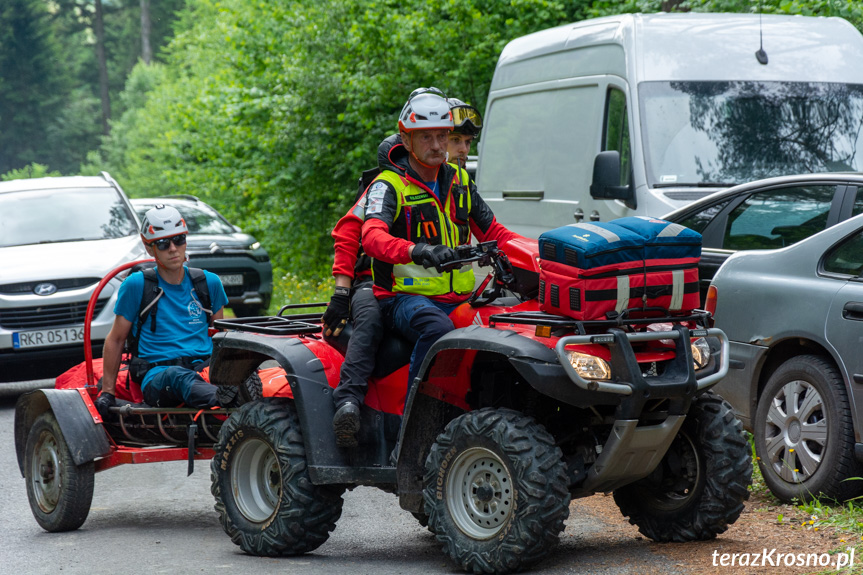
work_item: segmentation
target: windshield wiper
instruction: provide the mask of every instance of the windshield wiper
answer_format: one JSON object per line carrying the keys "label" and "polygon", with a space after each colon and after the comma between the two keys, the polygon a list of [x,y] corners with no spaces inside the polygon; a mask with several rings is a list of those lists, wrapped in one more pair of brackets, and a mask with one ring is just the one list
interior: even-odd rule
{"label": "windshield wiper", "polygon": [[738,184],[734,183],[704,182],[691,183],[681,182],[676,182],[674,183],[658,183],[654,184],[654,188],[683,187],[720,188],[727,188]]}

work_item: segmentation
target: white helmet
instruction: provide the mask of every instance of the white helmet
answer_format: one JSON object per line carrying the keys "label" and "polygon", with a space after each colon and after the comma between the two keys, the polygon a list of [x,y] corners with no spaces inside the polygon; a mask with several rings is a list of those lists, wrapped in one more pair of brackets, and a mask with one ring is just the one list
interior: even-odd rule
{"label": "white helmet", "polygon": [[157,240],[174,236],[188,233],[186,223],[176,208],[162,204],[156,204],[154,207],[147,211],[143,219],[141,230],[141,234],[146,243],[150,243]]}
{"label": "white helmet", "polygon": [[421,88],[414,91],[402,110],[398,122],[399,129],[408,132],[415,130],[438,129],[446,129],[451,130],[453,126],[452,116],[448,102],[436,88],[425,89]]}

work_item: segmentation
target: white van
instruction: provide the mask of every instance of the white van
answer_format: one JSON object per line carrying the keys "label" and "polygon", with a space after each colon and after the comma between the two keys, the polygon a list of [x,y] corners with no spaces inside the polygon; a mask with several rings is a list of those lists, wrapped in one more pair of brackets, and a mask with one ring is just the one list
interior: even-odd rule
{"label": "white van", "polygon": [[479,154],[477,179],[480,192],[503,224],[524,235],[536,237],[544,230],[579,221],[607,220],[629,215],[660,216],[719,189],[765,177],[795,173],[837,171],[863,171],[863,36],[843,19],[768,15],[690,13],[686,14],[620,15],[557,27],[513,40],[502,51],[490,88]]}

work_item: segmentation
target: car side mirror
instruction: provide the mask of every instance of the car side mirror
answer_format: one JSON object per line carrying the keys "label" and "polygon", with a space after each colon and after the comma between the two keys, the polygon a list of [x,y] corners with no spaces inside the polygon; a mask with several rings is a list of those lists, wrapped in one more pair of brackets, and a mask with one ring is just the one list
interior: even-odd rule
{"label": "car side mirror", "polygon": [[623,200],[626,206],[634,210],[637,206],[633,185],[620,186],[621,177],[620,152],[612,150],[599,152],[596,157],[594,163],[592,183],[590,187],[590,196],[595,199],[616,199]]}

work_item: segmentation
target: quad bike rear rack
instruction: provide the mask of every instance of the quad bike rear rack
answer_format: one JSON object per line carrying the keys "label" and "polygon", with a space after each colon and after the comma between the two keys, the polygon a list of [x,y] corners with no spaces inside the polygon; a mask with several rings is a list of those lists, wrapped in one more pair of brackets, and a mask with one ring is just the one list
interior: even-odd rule
{"label": "quad bike rear rack", "polygon": [[214,328],[272,335],[307,335],[320,333],[322,329],[321,322],[322,312],[282,315],[288,310],[315,307],[326,307],[326,303],[291,304],[283,306],[276,316],[248,317],[244,318],[222,319],[214,322]]}

